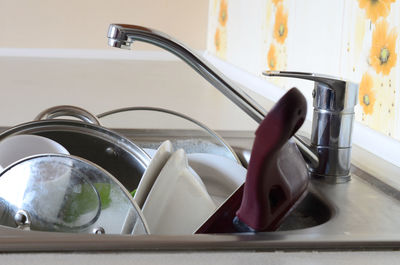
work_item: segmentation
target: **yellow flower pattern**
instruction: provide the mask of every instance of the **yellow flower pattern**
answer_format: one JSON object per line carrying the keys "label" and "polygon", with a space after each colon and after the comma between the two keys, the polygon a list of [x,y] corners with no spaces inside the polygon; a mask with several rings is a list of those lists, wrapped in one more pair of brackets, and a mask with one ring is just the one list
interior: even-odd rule
{"label": "yellow flower pattern", "polygon": [[380,20],[377,24],[372,36],[372,46],[370,52],[370,63],[377,73],[381,73],[384,75],[388,75],[393,67],[396,65],[397,58],[396,49],[395,51],[396,45],[397,33],[392,29],[389,33],[388,29],[389,25],[385,20]]}
{"label": "yellow flower pattern", "polygon": [[395,2],[395,0],[358,0],[360,8],[365,9],[366,13],[366,16],[374,23],[381,17],[386,17],[390,12],[391,7],[391,3]]}
{"label": "yellow flower pattern", "polygon": [[214,42],[217,53],[220,49],[220,41],[221,43],[220,36],[220,30],[221,29],[217,28],[214,36]]}
{"label": "yellow flower pattern", "polygon": [[288,19],[288,16],[287,11],[286,13],[282,4],[281,4],[279,5],[278,5],[276,14],[275,18],[274,33],[274,37],[278,42],[278,43],[282,44],[285,42],[288,32],[287,23]]}
{"label": "yellow flower pattern", "polygon": [[272,2],[276,5],[277,5],[283,1],[284,0],[272,0]]}
{"label": "yellow flower pattern", "polygon": [[363,109],[363,112],[368,115],[368,114],[372,114],[374,110],[375,98],[375,94],[372,89],[373,87],[373,80],[371,76],[367,73],[365,73],[362,78],[359,88],[359,101]]}
{"label": "yellow flower pattern", "polygon": [[[333,75],[360,83],[355,119],[375,130],[400,140],[400,90],[399,39],[400,22],[399,18],[400,0],[345,0],[338,4],[333,0],[330,5],[341,9],[334,10],[336,14],[342,14],[332,21],[331,10],[326,9],[315,15],[322,5],[311,5],[300,9],[296,0],[271,0],[249,1],[243,4],[246,1],[210,0],[210,29],[208,35],[208,47],[215,55],[257,75],[266,70],[304,70],[309,69],[318,73]],[[336,45],[314,45],[318,40],[319,32],[327,33],[331,26],[336,28],[335,37],[324,43],[333,43]],[[270,82],[274,83],[284,89],[290,87],[292,80],[265,78]],[[249,16],[249,11],[256,8],[262,15]],[[326,68],[321,62],[339,66],[334,68]],[[319,18],[313,22],[314,17],[304,22],[304,16],[314,16]],[[333,73],[324,73],[328,69],[332,69]],[[313,89],[305,86],[304,91]],[[298,33],[303,31],[305,38],[301,39],[303,35]],[[329,13],[325,20],[324,12]],[[308,46],[309,41],[314,43]],[[262,68],[256,72],[257,67]],[[309,61],[303,60],[310,57]],[[332,47],[337,48],[337,52]]]}
{"label": "yellow flower pattern", "polygon": [[268,53],[268,66],[270,70],[276,70],[277,64],[276,53],[276,49],[274,44],[271,44]]}
{"label": "yellow flower pattern", "polygon": [[[267,15],[271,21],[274,18],[273,23],[273,31],[272,38],[268,46],[267,58],[266,59],[267,69],[272,70],[285,70],[286,64],[286,41],[288,34],[288,13],[285,7],[283,0],[273,0],[274,8],[272,9],[276,12],[273,13],[268,10],[267,11],[268,14],[274,14],[274,17]],[[270,80],[278,85],[279,85],[279,79]]]}
{"label": "yellow flower pattern", "polygon": [[219,15],[218,20],[221,26],[225,27],[228,17],[228,5],[226,0],[221,0],[220,4]]}
{"label": "yellow flower pattern", "polygon": [[214,12],[217,14],[216,25],[213,41],[216,54],[216,55],[223,59],[225,59],[227,50],[227,32],[228,10],[228,0],[214,0]]}

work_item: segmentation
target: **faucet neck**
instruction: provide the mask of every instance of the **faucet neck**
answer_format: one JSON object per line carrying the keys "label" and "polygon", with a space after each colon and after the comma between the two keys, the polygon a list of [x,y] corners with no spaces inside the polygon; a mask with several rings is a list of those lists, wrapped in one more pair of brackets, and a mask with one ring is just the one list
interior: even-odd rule
{"label": "faucet neck", "polygon": [[202,57],[193,50],[187,47],[171,37],[161,32],[151,29],[135,25],[117,24],[111,24],[108,31],[109,44],[114,47],[129,49],[134,40],[149,43],[164,49],[172,53],[181,59],[194,69],[198,73],[232,101],[258,123],[262,121],[266,115],[267,111],[253,99],[249,96],[239,87]]}

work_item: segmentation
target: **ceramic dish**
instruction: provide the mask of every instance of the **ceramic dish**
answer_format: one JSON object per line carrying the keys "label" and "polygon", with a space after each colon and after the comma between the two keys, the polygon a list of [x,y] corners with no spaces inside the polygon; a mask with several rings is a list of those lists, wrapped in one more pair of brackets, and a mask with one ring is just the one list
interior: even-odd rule
{"label": "ceramic dish", "polygon": [[39,154],[69,154],[69,152],[60,144],[55,141],[45,137],[34,135],[12,135],[14,136],[9,136],[0,141],[0,169],[5,168],[15,162],[26,157]]}
{"label": "ceramic dish", "polygon": [[148,224],[150,234],[166,234],[171,235],[188,234],[192,234],[201,223],[216,209],[216,205],[208,193],[199,176],[189,169],[187,157],[183,149],[180,149],[174,152],[162,169],[151,189],[143,206],[143,214]]}
{"label": "ceramic dish", "polygon": [[[247,169],[232,160],[222,156],[212,154],[200,153],[193,153],[191,154],[187,154],[189,166],[189,170],[193,171],[199,176],[207,191],[217,206],[218,206],[234,192],[245,181]],[[150,157],[153,157],[157,150],[144,148],[145,152],[149,154]]]}
{"label": "ceramic dish", "polygon": [[134,199],[140,208],[142,208],[147,197],[153,185],[165,164],[170,157],[173,151],[172,143],[168,140],[160,145],[156,152],[152,153],[151,157],[152,157],[151,161],[150,161],[149,165],[144,173],[134,194]]}
{"label": "ceramic dish", "polygon": [[244,167],[231,160],[219,155],[200,153],[194,153],[192,154],[188,154],[188,159],[190,167],[200,176],[208,192],[217,206],[221,205],[238,187],[244,183],[247,171]]}

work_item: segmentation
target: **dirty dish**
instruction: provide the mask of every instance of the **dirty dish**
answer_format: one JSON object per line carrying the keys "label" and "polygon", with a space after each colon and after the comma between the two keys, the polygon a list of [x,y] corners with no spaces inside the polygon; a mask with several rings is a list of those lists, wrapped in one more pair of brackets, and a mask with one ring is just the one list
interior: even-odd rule
{"label": "dirty dish", "polygon": [[70,154],[62,145],[55,141],[51,139],[45,137],[34,135],[27,135],[15,135],[7,137],[0,141],[0,167],[5,168],[15,162],[26,157],[39,154],[53,153],[60,154]]}
{"label": "dirty dish", "polygon": [[190,167],[199,175],[207,190],[217,207],[223,203],[238,187],[244,183],[247,171],[244,167],[235,162],[222,156],[212,154],[200,153],[193,153],[191,154],[187,154]]}
{"label": "dirty dish", "polygon": [[147,196],[151,189],[156,179],[160,173],[163,167],[167,161],[170,157],[173,151],[172,143],[168,140],[163,142],[154,154],[152,154],[152,158],[149,164],[140,181],[133,198],[136,202],[141,209],[147,197]]}
{"label": "dirty dish", "polygon": [[185,234],[192,234],[200,224],[204,222],[211,213],[215,210],[216,206],[206,189],[199,176],[197,176],[189,169],[187,157],[183,149],[180,149],[174,152],[162,169],[151,189],[144,204],[142,211],[144,216],[147,221],[149,229],[149,233],[154,234],[174,235]]}
{"label": "dirty dish", "polygon": [[[190,153],[192,154],[187,154],[189,166],[189,170],[193,173],[194,176],[198,176],[216,205],[217,207],[230,196],[245,180],[247,170],[245,168],[234,161],[223,156],[205,153]],[[145,152],[149,154],[150,158],[154,156],[158,150],[144,148]]]}

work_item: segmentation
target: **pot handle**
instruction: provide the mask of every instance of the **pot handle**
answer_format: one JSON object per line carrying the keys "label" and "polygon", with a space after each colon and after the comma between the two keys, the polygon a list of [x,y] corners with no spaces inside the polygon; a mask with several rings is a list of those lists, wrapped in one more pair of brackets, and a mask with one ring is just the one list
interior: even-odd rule
{"label": "pot handle", "polygon": [[100,122],[97,117],[86,110],[75,106],[65,105],[61,105],[59,106],[55,106],[47,109],[43,111],[36,116],[34,120],[36,121],[40,120],[53,119],[57,117],[64,116],[69,116],[77,118],[83,121],[91,124],[95,124],[101,126]]}

